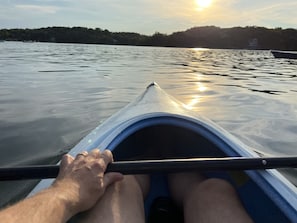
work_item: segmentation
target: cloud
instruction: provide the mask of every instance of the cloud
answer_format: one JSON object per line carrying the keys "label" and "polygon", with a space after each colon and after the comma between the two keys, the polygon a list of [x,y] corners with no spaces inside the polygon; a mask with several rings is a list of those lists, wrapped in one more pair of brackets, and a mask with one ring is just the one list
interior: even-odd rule
{"label": "cloud", "polygon": [[146,34],[151,34],[157,31],[165,33],[184,30],[195,26],[210,25],[214,25],[222,27],[243,26],[252,25],[274,27],[296,27],[297,21],[296,12],[297,4],[296,0],[285,0],[281,2],[278,0],[263,0],[259,1],[253,0],[212,0],[212,4],[203,10],[197,10],[197,5],[195,0],[173,0],[169,1],[151,0],[130,0],[128,1],[118,0],[27,0],[4,0],[0,6],[0,27],[34,27],[58,25],[73,26],[99,27],[108,29],[112,31],[131,31],[140,32]]}
{"label": "cloud", "polygon": [[256,25],[267,26],[272,28],[280,26],[281,27],[289,27],[289,26],[293,28],[296,27],[297,19],[295,15],[296,14],[297,2],[287,1],[288,2],[283,1],[285,2],[280,2],[276,3],[272,2],[268,5],[258,5],[258,7],[248,11],[241,13],[242,17],[240,21],[247,23],[248,22],[252,25]]}
{"label": "cloud", "polygon": [[16,8],[22,10],[26,11],[42,13],[51,14],[55,14],[59,9],[59,7],[53,6],[46,6],[36,5],[32,5],[18,4],[20,5],[15,5]]}
{"label": "cloud", "polygon": [[[243,1],[239,1],[231,0],[227,2],[222,0],[213,0],[213,4],[208,8],[204,10],[194,12],[189,14],[187,20],[190,24],[195,26],[204,25],[215,25],[223,27],[242,26],[249,26],[253,25],[260,26],[266,26],[271,28],[278,27],[296,27],[297,21],[296,13],[297,3],[296,1],[292,1],[280,2],[275,0],[254,2],[254,4],[247,4],[251,2]],[[186,20],[186,16],[183,16],[184,20]]]}

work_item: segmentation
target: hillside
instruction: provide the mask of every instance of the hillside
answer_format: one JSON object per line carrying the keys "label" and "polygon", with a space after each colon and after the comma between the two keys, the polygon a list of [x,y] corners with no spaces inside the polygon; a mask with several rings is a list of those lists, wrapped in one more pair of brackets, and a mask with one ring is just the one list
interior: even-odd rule
{"label": "hillside", "polygon": [[270,49],[293,50],[297,50],[297,29],[281,29],[283,28],[270,29],[263,27],[244,27],[222,28],[211,26],[206,26],[202,27],[195,27],[184,31],[176,32],[169,34],[156,33],[151,36],[128,32],[112,32],[98,28],[94,29],[79,27],[53,27],[34,29],[0,29],[0,40],[12,41],[32,41],[45,42],[68,43],[106,44],[121,45],[161,46],[172,47],[198,47],[213,48],[236,49]]}

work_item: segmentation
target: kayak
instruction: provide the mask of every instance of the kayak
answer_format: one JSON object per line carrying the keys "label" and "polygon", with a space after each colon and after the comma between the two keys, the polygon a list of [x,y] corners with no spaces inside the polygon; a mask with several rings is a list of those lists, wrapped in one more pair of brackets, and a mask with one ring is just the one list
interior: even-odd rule
{"label": "kayak", "polygon": [[[73,156],[84,150],[90,151],[95,148],[102,150],[109,148],[113,153],[115,161],[165,159],[203,158],[234,157],[251,157],[258,158],[259,154],[255,152],[232,135],[208,119],[196,114],[179,101],[168,94],[155,83],[151,83],[140,96],[118,112],[113,115],[92,131],[68,152]],[[215,177],[227,180],[234,186],[246,210],[255,222],[297,222],[297,191],[295,186],[276,170],[261,170],[227,171],[218,170],[216,171],[207,171],[203,173],[206,177]],[[166,173],[154,173],[151,177],[151,189],[145,202],[146,212],[148,213],[154,201],[159,198],[169,197],[168,188],[166,184]],[[52,183],[53,179],[43,179],[28,196],[47,187]]]}
{"label": "kayak", "polygon": [[287,51],[283,51],[271,50],[271,52],[275,58],[280,58],[293,59],[297,59],[297,52]]}

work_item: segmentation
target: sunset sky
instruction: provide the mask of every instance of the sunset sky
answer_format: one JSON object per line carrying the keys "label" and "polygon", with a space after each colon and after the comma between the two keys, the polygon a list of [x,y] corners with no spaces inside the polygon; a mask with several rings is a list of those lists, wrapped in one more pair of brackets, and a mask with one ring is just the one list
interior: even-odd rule
{"label": "sunset sky", "polygon": [[270,28],[280,27],[285,28],[297,28],[297,0],[221,0],[159,0],[1,0],[0,11],[0,28],[36,28],[52,26],[80,26],[94,28],[98,27],[112,31],[121,31],[136,32],[144,34],[154,34],[156,31],[169,34],[176,31],[182,31],[195,26],[213,25],[221,27],[248,26],[264,26]]}

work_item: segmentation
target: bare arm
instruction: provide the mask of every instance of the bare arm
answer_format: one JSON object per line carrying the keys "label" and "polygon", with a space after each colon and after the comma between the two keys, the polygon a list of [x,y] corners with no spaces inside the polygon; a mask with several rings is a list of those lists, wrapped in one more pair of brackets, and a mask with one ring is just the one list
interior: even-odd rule
{"label": "bare arm", "polygon": [[112,173],[104,174],[106,167],[113,159],[110,151],[105,151],[102,153],[97,149],[89,153],[86,152],[82,155],[77,155],[75,159],[71,156],[65,155],[62,160],[59,174],[52,186],[45,190],[40,192],[35,195],[1,211],[0,216],[1,222],[23,222],[40,223],[55,222],[60,223],[65,222],[77,213],[90,209],[102,196],[109,185],[116,181],[121,180],[123,176],[118,173]]}

